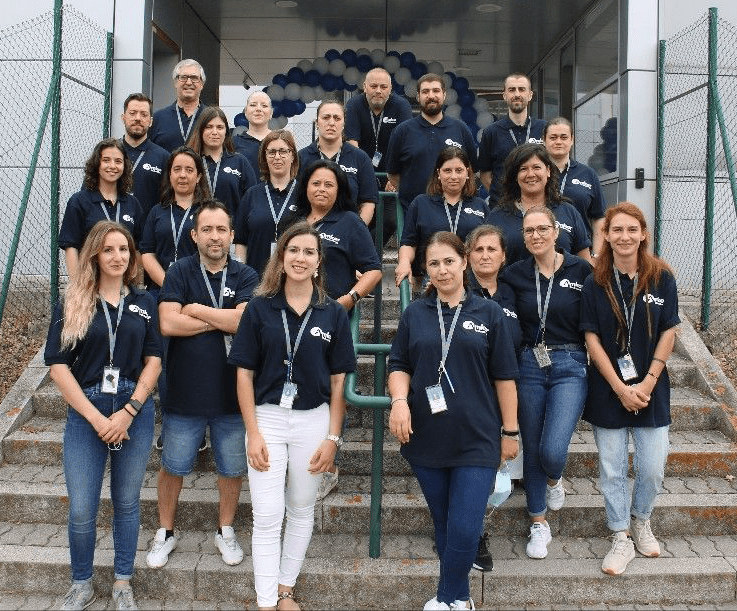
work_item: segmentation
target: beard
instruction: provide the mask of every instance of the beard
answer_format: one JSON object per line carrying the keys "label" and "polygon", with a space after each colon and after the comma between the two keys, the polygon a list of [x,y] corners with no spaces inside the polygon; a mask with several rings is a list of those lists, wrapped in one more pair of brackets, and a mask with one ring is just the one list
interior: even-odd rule
{"label": "beard", "polygon": [[427,102],[421,106],[421,111],[428,116],[433,117],[439,115],[442,111],[443,106],[441,102]]}

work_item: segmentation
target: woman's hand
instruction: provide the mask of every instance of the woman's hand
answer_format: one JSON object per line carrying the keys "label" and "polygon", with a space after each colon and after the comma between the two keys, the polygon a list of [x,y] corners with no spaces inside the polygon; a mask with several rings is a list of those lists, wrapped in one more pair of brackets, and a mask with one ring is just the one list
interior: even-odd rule
{"label": "woman's hand", "polygon": [[334,459],[337,452],[337,444],[333,441],[326,439],[324,439],[313,455],[309,462],[308,471],[313,474],[323,473],[333,466]]}
{"label": "woman's hand", "polygon": [[413,433],[411,425],[411,416],[409,406],[405,398],[394,402],[391,408],[389,420],[389,424],[390,432],[398,439],[400,443],[408,443],[410,439],[410,435]]}
{"label": "woman's hand", "polygon": [[257,433],[247,435],[247,455],[248,461],[252,468],[258,471],[267,471],[270,466],[267,446],[263,437],[258,431]]}
{"label": "woman's hand", "polygon": [[501,461],[512,460],[518,456],[519,452],[519,444],[518,440],[502,434],[501,443]]}
{"label": "woman's hand", "polygon": [[411,287],[412,284],[412,273],[411,264],[408,260],[399,261],[395,269],[395,283],[398,287],[404,278],[408,278]]}
{"label": "woman's hand", "polygon": [[354,305],[353,297],[349,294],[339,296],[336,300],[346,311],[350,311]]}
{"label": "woman's hand", "polygon": [[100,429],[96,429],[101,440],[107,443],[115,443],[130,439],[129,438],[127,431],[132,421],[132,416],[124,409],[120,409],[112,414],[109,418],[105,418]]}
{"label": "woman's hand", "polygon": [[617,394],[623,406],[627,411],[634,412],[647,408],[650,400],[650,394],[644,391],[639,384],[630,386],[624,385],[621,390]]}

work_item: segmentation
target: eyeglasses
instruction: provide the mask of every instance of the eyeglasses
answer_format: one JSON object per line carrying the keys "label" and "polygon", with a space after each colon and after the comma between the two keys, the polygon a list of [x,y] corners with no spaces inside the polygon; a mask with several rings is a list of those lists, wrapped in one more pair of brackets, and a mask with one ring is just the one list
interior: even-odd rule
{"label": "eyeglasses", "polygon": [[185,75],[181,74],[176,76],[176,79],[181,83],[187,83],[185,82],[190,81],[194,84],[201,82],[201,77],[197,75]]}
{"label": "eyeglasses", "polygon": [[277,156],[277,153],[281,157],[286,157],[292,153],[291,149],[287,149],[281,148],[283,149],[272,149],[266,150],[266,157],[273,158]]}
{"label": "eyeglasses", "polygon": [[553,225],[542,225],[540,226],[523,228],[522,232],[525,238],[532,237],[536,233],[541,237],[547,237],[553,228]]}

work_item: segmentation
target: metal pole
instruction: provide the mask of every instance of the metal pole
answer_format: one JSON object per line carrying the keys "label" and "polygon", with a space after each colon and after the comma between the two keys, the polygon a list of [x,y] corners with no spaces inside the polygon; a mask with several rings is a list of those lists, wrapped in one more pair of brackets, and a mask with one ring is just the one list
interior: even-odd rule
{"label": "metal pole", "polygon": [[664,100],[665,78],[666,41],[662,39],[659,43],[658,82],[658,115],[657,138],[656,167],[655,223],[654,250],[655,254],[659,256],[661,254],[662,224],[662,210],[663,176],[664,170],[663,165],[665,130],[665,104]]}
{"label": "metal pole", "polygon": [[63,17],[62,0],[55,0],[52,82],[51,87],[53,94],[51,109],[51,119],[50,204],[50,300],[52,306],[59,300],[59,259],[58,244],[59,222],[60,174],[60,137],[61,115],[61,85],[62,63],[62,35]]}
{"label": "metal pole", "polygon": [[[382,483],[383,475],[384,412],[383,407],[378,407],[373,410],[372,460],[370,522],[369,556],[377,559],[380,555]],[[379,396],[384,395],[386,362],[386,354],[375,354],[374,395]]]}
{"label": "metal pole", "polygon": [[[373,343],[381,343],[382,308],[383,288],[383,276],[373,291],[374,294],[373,323],[374,328],[373,333]],[[375,244],[381,262],[383,262],[383,223],[385,207],[382,193],[380,192],[375,212]]]}
{"label": "metal pole", "polygon": [[105,84],[104,89],[105,95],[104,100],[103,124],[102,139],[110,137],[110,121],[111,99],[112,77],[113,43],[113,34],[108,31],[106,43]]}

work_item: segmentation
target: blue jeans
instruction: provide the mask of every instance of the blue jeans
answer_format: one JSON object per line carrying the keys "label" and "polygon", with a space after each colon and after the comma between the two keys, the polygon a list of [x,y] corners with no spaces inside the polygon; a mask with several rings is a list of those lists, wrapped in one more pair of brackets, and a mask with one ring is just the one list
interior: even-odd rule
{"label": "blue jeans", "polygon": [[[649,519],[664,478],[664,471],[669,449],[668,426],[658,427],[640,427],[609,429],[593,426],[594,434],[599,456],[600,485],[604,496],[608,527],[615,532],[628,530],[630,522],[630,515],[642,520]],[[628,484],[628,438],[631,433],[634,445],[633,465],[635,474],[634,486],[631,496]]]}
{"label": "blue jeans", "polygon": [[[72,579],[74,583],[82,583],[92,579],[94,553],[96,538],[96,521],[107,458],[110,454],[110,491],[113,507],[114,579],[127,580],[133,575],[140,523],[140,493],[151,448],[154,429],[154,403],[149,397],[128,429],[129,440],[123,440],[121,450],[110,451],[107,444],[100,439],[91,424],[72,408],[68,408],[64,435],[63,460],[69,503],[68,533],[71,559]],[[86,396],[104,416],[108,416],[125,405],[135,388],[135,382],[120,377],[117,395],[101,393],[99,384],[83,390]]]}
{"label": "blue jeans", "polygon": [[556,480],[562,476],[567,458],[569,444],[578,421],[582,413],[587,393],[587,359],[585,351],[552,350],[548,352],[553,365],[543,368],[539,368],[531,348],[525,348],[520,357],[520,376],[518,385],[519,407],[519,423],[524,448],[523,459],[523,471],[528,513],[532,517],[544,516],[546,512],[546,489],[547,479]]}
{"label": "blue jeans", "polygon": [[434,523],[436,545],[440,561],[440,577],[436,596],[438,601],[449,604],[457,600],[469,600],[470,590],[468,575],[476,555],[488,499],[495,482],[496,470],[488,467],[464,467],[432,468],[411,464],[423,492]]}

